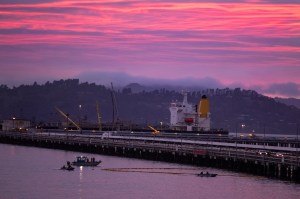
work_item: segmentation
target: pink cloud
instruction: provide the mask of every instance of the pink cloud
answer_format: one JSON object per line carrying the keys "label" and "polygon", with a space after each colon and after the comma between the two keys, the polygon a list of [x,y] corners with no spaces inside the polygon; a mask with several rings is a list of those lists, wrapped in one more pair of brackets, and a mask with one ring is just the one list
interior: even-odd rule
{"label": "pink cloud", "polygon": [[[0,67],[6,69],[6,76],[16,76],[15,72],[10,72],[10,68],[26,68],[38,72],[48,69],[47,77],[71,77],[87,71],[123,71],[133,76],[156,77],[168,79],[174,79],[182,77],[213,77],[228,85],[240,82],[244,85],[263,84],[292,81],[300,84],[298,76],[300,60],[300,8],[299,4],[275,4],[252,0],[245,3],[202,3],[136,1],[132,2],[112,1],[59,1],[36,4],[0,4],[0,57],[2,61]],[[56,74],[54,69],[60,68],[60,73]]]}

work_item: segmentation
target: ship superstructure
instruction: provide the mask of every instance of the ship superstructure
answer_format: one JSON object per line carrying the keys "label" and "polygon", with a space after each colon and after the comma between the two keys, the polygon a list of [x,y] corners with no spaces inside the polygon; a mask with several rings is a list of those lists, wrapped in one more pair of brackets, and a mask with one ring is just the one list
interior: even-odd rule
{"label": "ship superstructure", "polygon": [[175,102],[171,103],[170,108],[169,108],[171,116],[170,117],[170,126],[171,130],[182,131],[209,131],[210,129],[210,122],[209,101],[208,99],[204,94],[201,98],[198,104],[199,105],[193,105],[188,103],[187,98],[187,93],[184,93],[184,97],[182,102]]}

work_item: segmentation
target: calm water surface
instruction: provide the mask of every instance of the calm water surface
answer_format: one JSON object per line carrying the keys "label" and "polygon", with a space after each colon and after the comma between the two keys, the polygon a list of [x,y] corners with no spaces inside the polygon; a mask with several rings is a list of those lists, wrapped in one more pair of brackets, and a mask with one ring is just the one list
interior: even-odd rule
{"label": "calm water surface", "polygon": [[[300,199],[300,184],[297,184],[248,175],[210,168],[197,167],[160,162],[133,159],[90,154],[58,150],[0,144],[0,199],[61,199],[76,198],[131,199],[219,199],[233,199],[237,198],[248,199]],[[65,171],[58,169],[68,161],[73,161],[77,155],[87,155],[103,161],[100,166],[93,168],[83,167],[85,168],[76,167],[74,171]],[[214,178],[202,178],[194,175],[202,171],[206,171],[218,173],[218,176]]]}

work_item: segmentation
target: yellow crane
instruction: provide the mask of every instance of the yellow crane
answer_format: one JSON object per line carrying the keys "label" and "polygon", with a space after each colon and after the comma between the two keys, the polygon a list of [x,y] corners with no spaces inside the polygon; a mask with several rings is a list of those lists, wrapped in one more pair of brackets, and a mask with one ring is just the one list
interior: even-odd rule
{"label": "yellow crane", "polygon": [[152,134],[153,135],[157,135],[161,132],[160,131],[149,125],[148,126],[152,131],[153,129]]}
{"label": "yellow crane", "polygon": [[55,107],[56,110],[64,117],[69,121],[79,130],[81,130],[81,127],[77,124],[69,117],[61,110],[59,108]]}

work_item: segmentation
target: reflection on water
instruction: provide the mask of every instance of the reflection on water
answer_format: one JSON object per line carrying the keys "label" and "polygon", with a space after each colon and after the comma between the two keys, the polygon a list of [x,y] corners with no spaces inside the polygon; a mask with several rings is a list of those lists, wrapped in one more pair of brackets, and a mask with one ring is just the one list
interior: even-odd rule
{"label": "reflection on water", "polygon": [[79,178],[80,182],[82,182],[83,176],[83,166],[80,166],[79,169]]}
{"label": "reflection on water", "polygon": [[[192,199],[196,198],[207,199],[211,198],[218,199],[229,199],[236,198],[251,199],[255,198],[274,199],[281,198],[298,199],[300,194],[300,185],[288,182],[268,179],[264,177],[253,176],[210,168],[198,167],[168,163],[107,156],[98,155],[92,154],[97,159],[101,159],[102,163],[97,167],[75,167],[75,171],[64,171],[59,168],[67,161],[73,161],[79,155],[84,155],[91,156],[91,154],[81,154],[74,152],[0,144],[0,188],[1,194],[0,198],[44,199],[63,198],[101,198],[112,199],[119,198],[142,199],[140,198],[178,199],[187,198]],[[213,178],[201,177],[195,175],[201,171],[205,172],[208,171],[219,175]]]}

